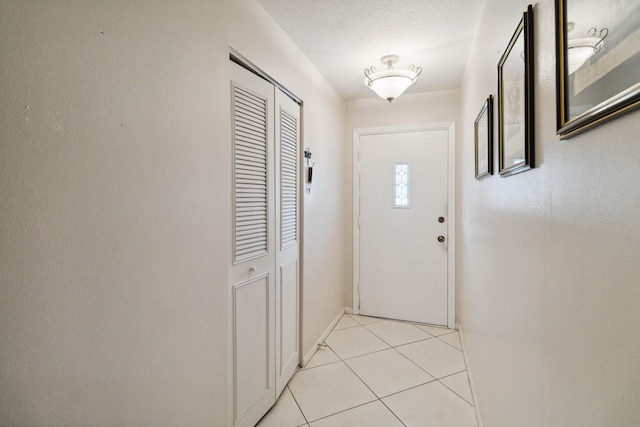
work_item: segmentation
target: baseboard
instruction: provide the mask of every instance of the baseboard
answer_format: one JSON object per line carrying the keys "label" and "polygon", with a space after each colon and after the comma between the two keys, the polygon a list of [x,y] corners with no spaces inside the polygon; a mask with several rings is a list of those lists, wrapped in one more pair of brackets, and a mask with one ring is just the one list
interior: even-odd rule
{"label": "baseboard", "polygon": [[474,404],[474,406],[478,427],[483,427],[483,425],[478,403],[477,397],[475,391],[475,387],[472,373],[468,362],[467,355],[465,348],[463,336],[463,332],[459,324],[457,322],[456,327],[460,338],[464,360],[467,371],[471,392]]}
{"label": "baseboard", "polygon": [[303,358],[301,362],[301,366],[304,367],[306,366],[318,349],[318,348],[326,339],[336,325],[340,320],[345,312],[344,308],[340,310],[340,311],[313,346],[310,350]]}
{"label": "baseboard", "polygon": [[344,309],[344,313],[347,314],[353,314],[353,309],[350,307],[345,307]]}

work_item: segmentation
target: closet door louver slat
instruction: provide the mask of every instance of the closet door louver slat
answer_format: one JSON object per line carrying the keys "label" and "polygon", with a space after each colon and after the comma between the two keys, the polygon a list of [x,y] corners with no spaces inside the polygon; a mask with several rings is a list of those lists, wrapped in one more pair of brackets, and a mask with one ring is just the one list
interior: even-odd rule
{"label": "closet door louver slat", "polygon": [[234,263],[266,254],[268,250],[268,162],[267,133],[268,129],[267,118],[267,99],[253,93],[241,87],[234,85],[234,134]]}

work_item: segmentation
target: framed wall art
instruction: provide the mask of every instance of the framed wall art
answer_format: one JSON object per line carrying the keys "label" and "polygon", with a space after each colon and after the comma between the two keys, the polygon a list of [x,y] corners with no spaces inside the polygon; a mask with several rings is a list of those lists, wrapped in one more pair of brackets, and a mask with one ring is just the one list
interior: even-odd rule
{"label": "framed wall art", "polygon": [[557,109],[557,132],[562,140],[584,131],[640,106],[640,0],[556,0]]}
{"label": "framed wall art", "polygon": [[475,171],[475,178],[480,179],[493,174],[493,97],[490,95],[484,103],[474,123]]}
{"label": "framed wall art", "polygon": [[498,104],[499,148],[499,174],[504,177],[519,173],[534,167],[534,108],[533,85],[533,9],[529,4],[498,64]]}

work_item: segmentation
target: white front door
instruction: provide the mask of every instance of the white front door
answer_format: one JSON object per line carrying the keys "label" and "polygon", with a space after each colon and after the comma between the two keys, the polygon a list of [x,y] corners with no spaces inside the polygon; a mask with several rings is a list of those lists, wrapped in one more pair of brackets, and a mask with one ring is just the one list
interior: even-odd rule
{"label": "white front door", "polygon": [[357,142],[359,154],[358,204],[359,228],[358,250],[359,254],[358,291],[353,297],[359,300],[359,314],[448,326],[453,326],[453,318],[450,314],[449,261],[448,253],[451,217],[449,198],[449,161],[453,130],[445,126],[436,126],[430,129],[414,129],[361,134]]}

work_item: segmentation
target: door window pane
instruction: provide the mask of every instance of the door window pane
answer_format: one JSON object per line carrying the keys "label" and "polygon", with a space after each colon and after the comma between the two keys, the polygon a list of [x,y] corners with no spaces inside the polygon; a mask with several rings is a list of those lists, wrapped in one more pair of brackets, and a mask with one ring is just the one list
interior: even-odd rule
{"label": "door window pane", "polygon": [[394,208],[410,208],[409,189],[409,164],[404,162],[394,163]]}

